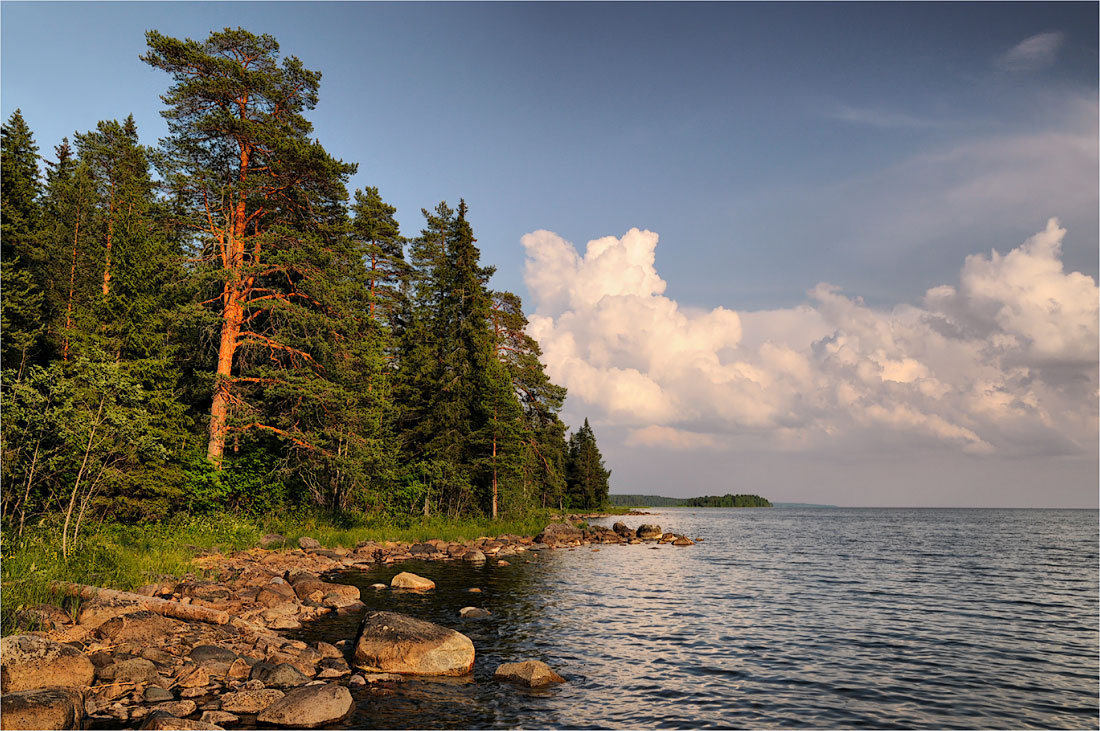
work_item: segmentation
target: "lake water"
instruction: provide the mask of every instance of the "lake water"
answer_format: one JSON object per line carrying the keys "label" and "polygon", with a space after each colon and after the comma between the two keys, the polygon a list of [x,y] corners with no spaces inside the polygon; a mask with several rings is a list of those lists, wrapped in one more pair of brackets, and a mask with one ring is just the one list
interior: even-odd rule
{"label": "lake water", "polygon": [[[470,636],[478,654],[473,675],[466,679],[412,681],[354,689],[358,707],[344,728],[627,728],[654,727],[1097,728],[1100,685],[1098,630],[1098,512],[1090,510],[820,509],[659,509],[651,516],[621,518],[633,527],[645,521],[704,541],[693,547],[603,546],[544,552],[530,564],[518,555],[510,566],[409,562],[339,579],[362,586],[369,608],[397,611],[452,627]],[[546,690],[528,690],[491,680],[499,662],[542,659],[570,681]],[[434,579],[438,589],[423,595],[365,589],[405,569]],[[354,639],[357,618],[322,619],[298,634],[305,639]],[[457,612],[470,604],[492,611],[490,620],[463,620]]]}

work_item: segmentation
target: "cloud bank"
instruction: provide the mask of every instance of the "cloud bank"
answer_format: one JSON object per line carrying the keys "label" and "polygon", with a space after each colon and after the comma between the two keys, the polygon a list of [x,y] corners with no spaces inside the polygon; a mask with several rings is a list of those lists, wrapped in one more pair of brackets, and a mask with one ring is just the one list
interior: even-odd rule
{"label": "cloud bank", "polygon": [[569,389],[570,401],[606,425],[628,429],[626,445],[666,450],[762,450],[843,454],[944,449],[970,455],[1082,455],[1096,450],[1100,289],[1090,276],[1064,270],[1060,254],[1066,230],[1053,218],[1044,229],[1004,255],[996,251],[966,257],[956,283],[929,288],[919,303],[877,310],[823,282],[808,292],[809,302],[787,309],[739,312],[719,306],[710,310],[687,309],[665,295],[666,285],[654,267],[658,234],[637,229],[589,242],[583,255],[554,232],[539,230],[522,237],[528,260],[525,276],[535,310],[530,319],[530,334],[541,342],[549,376]]}

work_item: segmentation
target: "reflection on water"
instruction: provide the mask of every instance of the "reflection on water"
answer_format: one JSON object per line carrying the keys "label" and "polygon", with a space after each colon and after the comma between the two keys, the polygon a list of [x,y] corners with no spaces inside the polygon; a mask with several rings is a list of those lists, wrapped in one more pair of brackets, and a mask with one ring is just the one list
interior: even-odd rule
{"label": "reflection on water", "polygon": [[[354,689],[358,707],[345,728],[672,727],[1098,727],[1098,574],[1097,511],[933,510],[768,510],[668,509],[644,521],[706,540],[693,547],[605,546],[544,552],[531,560],[509,556],[512,565],[411,562],[339,578],[362,587],[367,608],[397,611],[457,629],[471,637],[478,653],[473,675],[465,679],[418,680]],[[498,663],[541,658],[570,681],[564,685],[536,691],[494,681],[491,676]],[[406,569],[435,580],[438,589],[426,594],[374,591],[367,587]],[[354,640],[358,617],[317,621],[297,634],[303,639]],[[458,615],[463,606],[480,606],[494,613],[485,620],[466,620]]]}

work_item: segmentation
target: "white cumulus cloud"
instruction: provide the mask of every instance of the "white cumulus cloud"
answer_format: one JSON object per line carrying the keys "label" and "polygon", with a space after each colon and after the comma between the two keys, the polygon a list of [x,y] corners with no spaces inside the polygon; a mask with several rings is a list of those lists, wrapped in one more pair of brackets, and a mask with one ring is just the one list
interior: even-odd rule
{"label": "white cumulus cloud", "polygon": [[1080,454],[1097,446],[1097,375],[1100,291],[1092,277],[1063,270],[1060,248],[1067,232],[1053,218],[1043,230],[1004,255],[994,251],[967,257],[956,283],[930,288],[920,303],[879,310],[822,282],[809,292],[809,301],[791,308],[751,312],[686,309],[665,294],[666,285],[654,268],[658,234],[637,229],[589,242],[583,254],[552,231],[537,231],[522,237],[527,256],[526,280],[535,310],[529,332],[541,343],[550,377],[568,388],[571,402],[611,426],[626,428],[628,446],[685,450],[766,446],[777,451],[943,449],[972,454]]}

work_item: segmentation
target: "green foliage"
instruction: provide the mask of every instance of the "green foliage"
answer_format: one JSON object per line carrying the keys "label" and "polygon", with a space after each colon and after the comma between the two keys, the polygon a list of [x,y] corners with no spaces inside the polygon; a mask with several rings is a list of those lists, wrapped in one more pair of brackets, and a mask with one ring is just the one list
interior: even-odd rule
{"label": "green foliage", "polygon": [[570,437],[568,445],[567,486],[568,507],[584,509],[598,508],[607,502],[608,496],[610,471],[606,470],[592,430],[586,418],[583,426]]}

